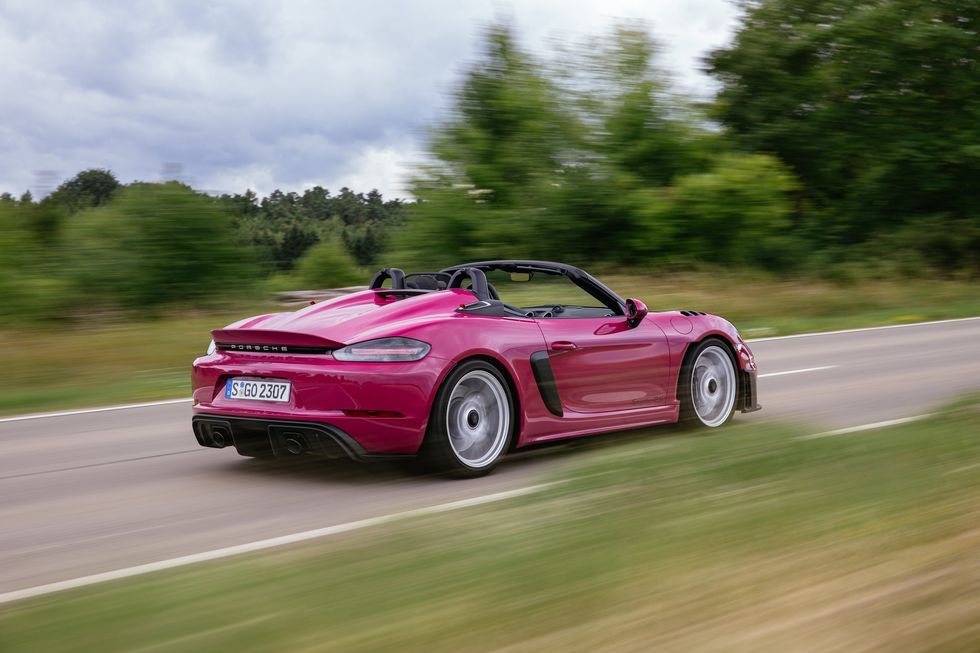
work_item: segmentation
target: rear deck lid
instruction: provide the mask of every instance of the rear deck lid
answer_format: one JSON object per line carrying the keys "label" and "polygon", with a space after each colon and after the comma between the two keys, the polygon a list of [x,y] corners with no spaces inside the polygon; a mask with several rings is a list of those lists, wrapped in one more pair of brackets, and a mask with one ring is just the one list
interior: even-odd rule
{"label": "rear deck lid", "polygon": [[312,334],[266,329],[240,328],[213,329],[212,336],[218,349],[224,351],[233,351],[269,353],[324,354],[344,346],[342,343]]}

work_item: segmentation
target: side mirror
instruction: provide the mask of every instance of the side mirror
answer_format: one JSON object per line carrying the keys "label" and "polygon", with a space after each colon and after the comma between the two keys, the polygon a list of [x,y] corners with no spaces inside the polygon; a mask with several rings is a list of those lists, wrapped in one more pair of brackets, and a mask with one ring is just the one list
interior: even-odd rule
{"label": "side mirror", "polygon": [[636,327],[644,318],[648,313],[648,310],[646,306],[642,301],[632,298],[626,299],[627,319],[627,323],[631,329],[632,328]]}

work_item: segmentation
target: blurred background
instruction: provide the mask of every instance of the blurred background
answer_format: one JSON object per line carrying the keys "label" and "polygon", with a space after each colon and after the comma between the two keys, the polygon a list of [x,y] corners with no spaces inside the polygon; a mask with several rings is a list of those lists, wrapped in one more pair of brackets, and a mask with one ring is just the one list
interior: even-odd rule
{"label": "blurred background", "polygon": [[[431,269],[482,258],[539,258],[584,266],[624,296],[641,297],[653,310],[688,308],[723,314],[749,338],[980,315],[980,4],[974,0],[750,0],[464,3],[178,2],[147,5],[0,1],[0,340],[6,373],[0,377],[0,415],[187,397],[190,361],[205,351],[212,330],[248,314],[290,309],[334,289],[365,285],[376,268]],[[975,559],[979,419],[974,396],[937,422],[837,449],[802,450],[792,429],[741,427],[744,438],[662,452],[641,442],[588,459],[586,479],[549,495],[546,510],[525,504],[467,518],[468,530],[445,523],[396,531],[421,553],[363,543],[394,577],[342,550],[339,559],[316,550],[289,572],[317,587],[338,582],[354,603],[319,596],[311,603],[352,619],[335,625],[340,649],[404,643],[368,617],[379,598],[393,624],[407,624],[451,650],[474,648],[602,648],[607,641],[585,637],[575,623],[614,629],[622,650],[646,650],[649,643],[687,650],[855,650],[890,640],[893,650],[978,650],[980,577]],[[203,589],[213,582],[246,606],[251,592],[234,569],[161,581],[154,591],[164,604],[197,606],[158,632],[134,625],[120,641],[136,647],[161,638],[180,651],[180,634],[204,630],[195,614],[226,618]],[[88,609],[53,603],[7,619],[10,650],[27,650],[46,620],[95,624],[133,601],[132,623],[154,609],[138,586],[111,591]],[[949,608],[901,640],[903,617],[928,613],[899,601],[850,621],[836,619],[910,583],[924,589],[920,601]],[[292,616],[206,650],[288,641],[302,649],[306,604],[283,595]],[[488,644],[446,635],[424,609],[449,611]],[[975,389],[980,367],[969,350],[947,355],[959,365],[955,392]],[[493,615],[513,628],[508,637],[451,612],[455,605]],[[252,561],[257,586],[274,593],[281,568]],[[771,632],[740,609],[758,600],[782,626]],[[501,562],[470,569],[441,556],[452,546],[472,557]],[[726,497],[758,491],[762,507],[739,513]],[[447,593],[406,608],[429,582]],[[496,549],[459,537],[485,531]],[[536,593],[540,603],[521,613],[519,597]],[[52,635],[37,651],[70,645]],[[950,537],[931,549],[926,531]],[[465,578],[490,583],[485,597]],[[573,571],[552,564],[555,559],[576,560]],[[821,602],[846,594],[858,604]],[[627,515],[610,495],[638,508]],[[94,625],[87,646],[100,651]]]}

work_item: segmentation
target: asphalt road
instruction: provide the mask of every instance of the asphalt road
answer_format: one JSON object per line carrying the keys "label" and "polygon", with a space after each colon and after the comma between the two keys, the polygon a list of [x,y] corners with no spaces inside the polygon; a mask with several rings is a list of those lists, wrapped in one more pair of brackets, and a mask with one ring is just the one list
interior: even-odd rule
{"label": "asphalt road", "polygon": [[[487,478],[461,481],[410,475],[398,466],[314,460],[293,465],[242,458],[232,451],[198,448],[189,426],[190,403],[185,403],[0,423],[0,593],[345,522],[529,485],[581,455],[581,447],[552,447],[512,456]],[[921,414],[959,393],[980,390],[980,319],[885,329],[762,340],[751,343],[760,365],[759,389],[763,412],[737,416],[740,421],[781,418],[803,423],[816,432]]]}

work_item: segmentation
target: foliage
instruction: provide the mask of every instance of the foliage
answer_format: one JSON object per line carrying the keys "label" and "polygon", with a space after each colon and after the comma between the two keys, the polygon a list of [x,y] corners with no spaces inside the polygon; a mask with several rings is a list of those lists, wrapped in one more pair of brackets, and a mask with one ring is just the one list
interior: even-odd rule
{"label": "foliage", "polygon": [[133,184],[122,191],[111,204],[78,213],[66,226],[64,236],[65,254],[76,290],[80,296],[124,306],[141,307],[206,298],[210,295],[236,293],[251,286],[255,278],[250,251],[238,241],[229,217],[219,202],[178,183],[170,182],[162,184]]}
{"label": "foliage", "polygon": [[[669,92],[664,74],[653,66],[655,47],[646,32],[622,25],[588,47],[566,53],[563,66],[550,66],[519,48],[509,28],[497,25],[486,33],[484,56],[467,74],[448,119],[432,136],[431,150],[436,163],[423,171],[412,191],[421,201],[412,207],[412,218],[399,238],[400,250],[392,258],[401,263],[430,264],[476,258],[527,257],[603,263],[632,263],[639,257],[660,262],[704,259],[717,263],[786,266],[786,258],[774,252],[795,210],[791,195],[798,187],[791,173],[770,157],[726,155],[720,138],[706,127],[692,108]],[[753,238],[768,238],[765,249],[773,255],[759,256]]]}
{"label": "foliage", "polygon": [[[841,2],[837,0],[768,0],[744,5],[745,16],[732,45],[715,53],[707,64],[722,86],[713,110],[741,148],[775,153],[800,177],[807,196],[823,213],[820,228],[810,235],[824,243],[850,246],[874,236],[925,231],[934,214],[974,231],[980,222],[980,78],[980,5],[973,0]],[[902,244],[918,249],[924,260],[945,266],[944,248],[921,247],[907,240]],[[956,248],[969,246],[965,239]]]}
{"label": "foliage", "polygon": [[[759,264],[778,269],[790,269],[795,264],[794,255],[800,254],[801,245],[787,234],[792,226],[793,206],[790,195],[798,189],[796,179],[778,160],[766,155],[726,155],[718,158],[709,171],[677,177],[674,186],[650,216],[650,228],[659,233],[671,229],[670,245],[696,259],[730,266],[750,266]],[[671,250],[650,253],[669,258]]]}
{"label": "foliage", "polygon": [[89,169],[80,172],[72,178],[64,182],[44,200],[63,206],[70,215],[83,209],[101,206],[109,202],[121,186],[112,171],[101,169]]}
{"label": "foliage", "polygon": [[306,251],[322,239],[339,238],[359,265],[376,264],[378,255],[385,247],[391,228],[403,218],[403,206],[400,200],[384,200],[379,191],[373,190],[366,194],[356,193],[345,187],[335,197],[318,185],[301,193],[276,191],[261,199],[251,191],[241,194],[222,196],[222,200],[237,218],[238,227],[248,242],[252,243],[262,260],[269,268],[279,271],[290,271]]}
{"label": "foliage", "polygon": [[66,285],[54,278],[49,267],[46,249],[33,232],[30,220],[33,216],[32,206],[9,201],[0,201],[0,299],[0,325],[20,322],[26,319],[42,319],[56,316],[65,301]]}
{"label": "foliage", "polygon": [[[263,275],[275,277],[262,288],[311,284],[319,287],[352,284],[364,280],[360,264],[370,264],[384,247],[393,226],[405,219],[402,200],[386,200],[375,189],[363,195],[344,188],[335,196],[319,185],[300,194],[276,191],[261,199],[253,191],[213,198],[179,183],[120,185],[111,171],[93,169],[80,172],[38,203],[28,191],[17,199],[9,193],[0,194],[0,313],[0,325],[64,318],[95,311],[145,308],[223,298],[253,288]],[[278,271],[291,269],[302,259],[302,269],[293,276]]]}
{"label": "foliage", "polygon": [[341,243],[334,239],[326,239],[309,249],[297,264],[295,280],[307,288],[332,288],[349,286],[364,281],[364,275],[360,273],[355,262],[345,249]]}

